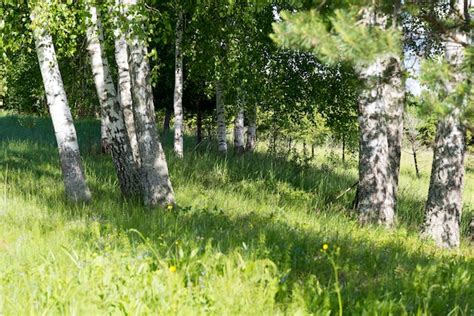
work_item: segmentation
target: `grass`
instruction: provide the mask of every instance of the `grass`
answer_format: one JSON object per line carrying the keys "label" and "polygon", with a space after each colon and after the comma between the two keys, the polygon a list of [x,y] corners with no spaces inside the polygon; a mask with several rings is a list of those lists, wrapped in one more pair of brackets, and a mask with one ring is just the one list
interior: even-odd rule
{"label": "grass", "polygon": [[[403,156],[397,229],[388,230],[378,227],[360,227],[349,210],[354,191],[336,199],[338,195],[356,181],[355,157],[343,165],[329,149],[319,149],[316,159],[309,164],[267,155],[261,150],[252,155],[221,157],[206,145],[193,152],[192,139],[186,139],[188,150],[183,161],[174,158],[171,152],[171,136],[164,139],[172,181],[176,192],[178,205],[173,211],[144,209],[138,201],[123,200],[120,196],[110,159],[99,154],[99,125],[93,120],[76,123],[87,177],[95,199],[89,204],[71,206],[65,200],[52,127],[47,119],[0,115],[0,315],[51,314],[93,315],[100,314],[213,314],[217,315],[330,314],[433,314],[474,315],[474,251],[466,236],[468,219],[474,208],[474,188],[473,157],[469,157],[465,189],[465,210],[462,248],[451,251],[436,249],[431,242],[420,240],[418,230],[423,218],[423,204],[426,197],[431,157],[425,152],[420,158],[422,178],[416,179],[408,154]],[[329,249],[321,250],[324,243]]]}

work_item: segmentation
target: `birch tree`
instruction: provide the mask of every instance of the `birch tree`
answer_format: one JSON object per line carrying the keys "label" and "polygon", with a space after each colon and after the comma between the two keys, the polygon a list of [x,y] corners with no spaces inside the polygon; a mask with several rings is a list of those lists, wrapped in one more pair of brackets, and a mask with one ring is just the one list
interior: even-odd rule
{"label": "birch tree", "polygon": [[[359,220],[363,223],[375,222],[387,226],[395,224],[396,184],[398,180],[400,121],[400,88],[399,76],[388,76],[392,73],[398,73],[396,62],[401,54],[400,31],[388,23],[389,16],[380,7],[372,6],[359,7],[355,4],[344,9],[335,10],[333,15],[329,19],[332,28],[328,31],[326,19],[314,11],[292,14],[281,14],[285,21],[274,25],[274,39],[282,45],[290,47],[301,47],[311,50],[328,63],[347,61],[352,64],[363,86],[359,99],[359,128],[360,132],[359,165],[359,181],[356,206],[359,214]],[[392,146],[399,149],[392,154]],[[391,94],[387,99],[385,93]]]}
{"label": "birch tree", "polygon": [[76,202],[82,202],[91,200],[91,193],[85,179],[78,143],[76,132],[64,88],[63,83],[58,64],[52,37],[49,32],[48,19],[46,15],[50,1],[40,1],[33,5],[30,17],[32,22],[33,34],[37,54],[46,94],[47,102],[52,120],[57,143],[59,151],[59,155],[67,198],[71,201]]}
{"label": "birch tree", "polygon": [[245,147],[244,138],[244,112],[243,108],[239,108],[234,121],[234,148],[236,153],[241,155],[244,151],[244,145]]}
{"label": "birch tree", "polygon": [[256,134],[257,127],[256,124],[256,110],[254,106],[249,112],[250,112],[248,116],[247,114],[248,125],[247,129],[247,133],[246,148],[245,146],[246,151],[251,152],[255,151],[257,137]]}
{"label": "birch tree", "polygon": [[218,151],[225,154],[227,153],[227,139],[226,122],[225,115],[223,90],[222,83],[219,79],[216,84],[216,102],[217,124],[217,131]]}
{"label": "birch tree", "polygon": [[425,63],[423,71],[423,81],[430,88],[423,96],[442,113],[437,125],[435,144],[428,197],[425,208],[424,234],[435,241],[438,246],[447,248],[458,247],[460,243],[460,225],[463,202],[462,195],[465,169],[464,162],[466,139],[466,134],[463,114],[468,112],[467,108],[472,106],[472,97],[469,95],[473,78],[473,63],[472,59],[465,60],[466,54],[466,48],[472,45],[469,30],[470,30],[469,0],[457,0],[450,3],[449,13],[446,19],[456,21],[454,26],[446,20],[443,34],[445,52],[444,59],[440,59],[437,63]]}
{"label": "birch tree", "polygon": [[[126,130],[132,151],[134,160],[139,167],[141,164],[135,125],[131,87],[131,79],[128,58],[129,60],[128,45],[126,39],[126,34],[123,25],[119,24],[119,20],[116,18],[114,32],[115,60],[117,65],[118,77],[118,99],[123,114]],[[123,5],[121,0],[115,0],[116,7],[115,8],[117,16],[126,16],[128,13],[127,6]]]}
{"label": "birch tree", "polygon": [[176,28],[175,45],[175,77],[174,100],[174,150],[177,157],[183,157],[183,132],[184,128],[183,121],[184,123],[182,97],[183,99],[183,60],[182,51],[183,29],[183,15],[182,11],[178,9],[179,10]]}
{"label": "birch tree", "polygon": [[134,159],[124,120],[123,112],[118,102],[117,95],[111,75],[108,60],[103,47],[104,40],[101,20],[97,7],[88,2],[86,6],[89,13],[87,35],[87,49],[90,55],[92,71],[97,93],[102,111],[105,118],[102,121],[105,126],[108,137],[108,148],[111,153],[119,181],[122,193],[126,196],[130,196],[137,195],[140,191],[138,169]]}
{"label": "birch tree", "polygon": [[133,108],[138,145],[141,162],[141,173],[140,178],[145,204],[150,206],[174,204],[174,192],[169,177],[168,168],[164,152],[159,137],[156,125],[155,111],[151,84],[150,79],[150,68],[148,60],[148,49],[145,41],[139,31],[143,25],[142,4],[137,2],[137,0],[122,0],[122,4],[128,6],[130,13],[126,16],[130,24],[130,35],[131,43],[129,47],[130,53],[130,69],[132,85],[132,92],[134,104]]}

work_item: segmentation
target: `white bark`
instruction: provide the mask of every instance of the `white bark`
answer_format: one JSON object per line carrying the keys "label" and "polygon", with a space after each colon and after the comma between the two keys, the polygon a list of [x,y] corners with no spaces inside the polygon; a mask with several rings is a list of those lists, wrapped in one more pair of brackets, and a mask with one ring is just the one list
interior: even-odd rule
{"label": "white bark", "polygon": [[256,145],[256,109],[253,109],[253,111],[251,111],[247,117],[249,124],[247,129],[247,133],[246,150],[250,152],[254,152]]}
{"label": "white bark", "polygon": [[183,96],[183,58],[181,48],[182,44],[183,32],[183,15],[180,11],[176,27],[175,60],[175,77],[174,100],[174,150],[177,157],[183,157],[183,133],[184,129],[183,122],[184,121],[183,114],[182,98]]}
{"label": "white bark", "polygon": [[359,117],[360,139],[359,162],[359,181],[357,201],[357,207],[359,214],[359,220],[363,223],[375,222],[387,226],[393,226],[395,218],[395,213],[392,193],[393,189],[390,177],[389,148],[387,137],[386,108],[382,93],[381,78],[385,68],[384,61],[380,59],[359,73],[360,77],[365,81],[366,86],[362,92],[359,101]]}
{"label": "white bark", "polygon": [[217,133],[218,147],[218,151],[222,153],[227,153],[227,141],[226,137],[227,135],[226,128],[225,111],[223,102],[223,98],[222,83],[219,81],[217,81],[216,86],[216,101],[217,123]]}
{"label": "white bark", "polygon": [[[465,104],[467,95],[460,99],[458,104],[453,104],[450,113],[438,122],[428,197],[425,208],[424,235],[434,240],[438,246],[446,248],[459,247],[460,243],[460,223],[463,204],[462,200],[465,169],[464,165],[465,151],[465,128],[461,121],[461,109]],[[460,29],[453,29],[445,42],[445,55],[453,70],[453,80],[446,82],[446,89],[448,94],[456,93],[456,87],[461,83],[468,80],[462,69],[464,57],[464,48],[458,41],[469,43],[469,35]],[[455,5],[458,12],[458,17],[464,17],[468,22],[467,1],[459,0]]]}
{"label": "white bark", "polygon": [[102,153],[109,153],[110,151],[110,136],[107,131],[107,115],[104,113],[102,107],[100,112],[101,128],[101,147]]}
{"label": "white bark", "polygon": [[[359,222],[364,223],[377,223],[389,227],[395,225],[396,189],[398,181],[399,157],[399,148],[401,137],[400,101],[399,97],[402,86],[395,66],[399,65],[392,56],[379,57],[375,62],[359,70],[359,78],[363,81],[365,86],[359,98],[359,119],[360,139],[359,162],[359,182],[356,199],[356,206],[359,213]],[[387,16],[377,11],[372,7],[367,7],[363,13],[362,22],[368,26],[386,29],[387,25]],[[388,77],[392,74],[397,74],[392,78]]]}
{"label": "white bark", "polygon": [[459,108],[438,123],[428,197],[425,209],[425,213],[424,234],[434,240],[438,246],[447,248],[458,247],[460,243],[460,224],[462,208],[462,196],[464,176],[465,132],[460,122],[460,112]]}
{"label": "white bark", "polygon": [[135,164],[126,129],[122,111],[118,102],[117,95],[110,72],[109,66],[106,54],[102,46],[104,40],[102,27],[100,17],[95,6],[87,5],[90,16],[88,20],[87,39],[87,49],[90,55],[92,71],[99,100],[104,118],[103,120],[108,138],[108,150],[111,152],[117,174],[122,192],[126,196],[133,196],[140,192],[137,166]]}
{"label": "white bark", "polygon": [[397,58],[391,58],[386,61],[383,77],[384,84],[382,88],[383,98],[385,105],[385,116],[387,127],[388,157],[389,164],[388,175],[388,180],[390,183],[391,191],[387,192],[386,201],[387,208],[396,211],[397,196],[400,167],[401,152],[403,132],[403,117],[405,97],[405,90],[402,71],[402,62]]}
{"label": "white bark", "polygon": [[[128,58],[129,60],[128,47],[125,35],[119,24],[114,31],[115,41],[115,57],[118,73],[118,88],[119,98],[118,98],[123,114],[126,128],[132,151],[135,162],[139,167],[141,163],[135,126],[135,125],[131,87],[131,79]],[[116,6],[118,6],[121,14],[125,16],[127,13],[127,7],[121,4],[122,0],[116,0]],[[117,20],[116,23],[120,23]]]}
{"label": "white bark", "polygon": [[240,154],[244,152],[244,109],[240,108],[235,118],[234,123],[234,148],[236,152],[236,153]]}
{"label": "white bark", "polygon": [[[145,41],[131,30],[130,62],[130,66],[132,82],[132,91],[134,103],[134,108],[135,124],[141,161],[141,176],[144,199],[145,204],[150,206],[174,204],[174,194],[169,177],[165,155],[160,142],[156,125],[155,113],[150,76],[150,69],[147,57],[147,49]],[[133,25],[140,22],[139,7],[137,7],[134,15],[128,15],[129,22]],[[125,0],[123,3],[136,6],[137,0]],[[129,29],[133,30],[133,26]]]}
{"label": "white bark", "polygon": [[89,201],[91,198],[91,194],[85,180],[79,149],[76,132],[68,103],[61,76],[52,39],[46,27],[37,16],[41,13],[34,9],[30,17],[34,26],[33,34],[35,42],[37,54],[46,94],[47,101],[52,120],[58,147],[66,195],[70,201],[76,202]]}

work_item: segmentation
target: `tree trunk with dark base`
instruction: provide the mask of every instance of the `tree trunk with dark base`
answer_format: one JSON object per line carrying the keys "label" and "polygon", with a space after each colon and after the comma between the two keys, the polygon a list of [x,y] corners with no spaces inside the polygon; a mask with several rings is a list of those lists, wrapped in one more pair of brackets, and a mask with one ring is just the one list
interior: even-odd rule
{"label": "tree trunk with dark base", "polygon": [[85,179],[77,138],[76,132],[71,114],[58,64],[55,50],[52,38],[47,30],[47,26],[42,24],[40,14],[37,8],[34,8],[31,14],[31,19],[35,26],[33,33],[36,49],[48,105],[52,120],[58,147],[63,179],[67,198],[73,202],[82,202],[91,200],[91,193]]}
{"label": "tree trunk with dark base", "polygon": [[138,169],[135,163],[123,116],[123,113],[118,101],[116,92],[110,72],[108,60],[102,45],[103,41],[103,32],[99,14],[95,6],[87,5],[90,16],[88,19],[87,40],[87,49],[90,55],[92,71],[99,100],[104,117],[104,122],[108,139],[108,150],[112,155],[113,160],[123,195],[128,196],[138,195],[140,192]]}
{"label": "tree trunk with dark base", "polygon": [[[136,130],[141,161],[141,185],[145,204],[150,206],[174,204],[174,194],[169,177],[168,168],[164,152],[160,141],[156,124],[154,105],[152,90],[150,79],[150,69],[147,57],[148,53],[145,41],[132,31],[130,51],[130,66],[132,82],[132,91],[134,103],[134,111]],[[141,22],[136,9],[134,15],[127,15],[131,23],[137,25]],[[137,0],[123,0],[123,3],[136,6]]]}

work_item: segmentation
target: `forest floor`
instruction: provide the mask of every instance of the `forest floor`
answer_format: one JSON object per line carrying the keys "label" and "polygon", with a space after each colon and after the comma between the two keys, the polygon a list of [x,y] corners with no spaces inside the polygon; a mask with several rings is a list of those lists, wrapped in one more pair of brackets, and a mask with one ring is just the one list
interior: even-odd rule
{"label": "forest floor", "polygon": [[467,238],[468,220],[474,211],[474,156],[469,156],[467,164],[462,248],[452,251],[436,249],[431,242],[421,240],[418,233],[423,217],[423,207],[427,192],[432,156],[427,152],[420,155],[421,179],[415,177],[410,156],[404,152],[402,165],[397,229],[389,230],[378,227],[360,227],[349,209],[354,195],[353,190],[339,198],[339,194],[356,183],[356,157],[343,164],[334,151],[318,149],[316,158],[310,163],[268,155],[263,151],[237,156],[220,157],[208,146],[194,147],[192,138],[186,139],[187,150],[183,161],[172,156],[172,135],[164,139],[172,182],[176,193],[177,207],[172,210],[147,210],[137,201],[125,201],[121,198],[110,158],[99,153],[99,125],[93,120],[78,121],[76,125],[88,182],[93,194],[93,202],[75,206],[65,202],[57,151],[51,125],[48,119],[0,115],[0,315],[55,314],[94,315],[101,314],[214,314],[218,315],[337,314],[343,309],[344,314],[395,314],[474,315],[474,250]]}

